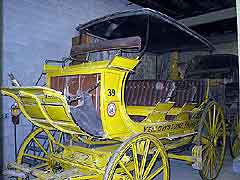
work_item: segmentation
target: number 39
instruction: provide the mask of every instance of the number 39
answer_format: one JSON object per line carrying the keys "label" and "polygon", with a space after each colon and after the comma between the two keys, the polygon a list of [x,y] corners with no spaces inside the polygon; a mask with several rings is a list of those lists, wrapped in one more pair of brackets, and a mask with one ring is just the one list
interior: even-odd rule
{"label": "number 39", "polygon": [[108,96],[115,96],[115,89],[108,89]]}

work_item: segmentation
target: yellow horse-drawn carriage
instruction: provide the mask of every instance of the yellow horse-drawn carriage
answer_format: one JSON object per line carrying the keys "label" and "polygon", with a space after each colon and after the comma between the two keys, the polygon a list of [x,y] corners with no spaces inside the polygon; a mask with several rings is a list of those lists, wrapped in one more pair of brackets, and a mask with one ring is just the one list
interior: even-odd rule
{"label": "yellow horse-drawn carriage", "polygon": [[[137,67],[143,55],[148,53],[159,54],[166,52],[182,50],[210,50],[214,49],[207,40],[171,18],[158,12],[148,9],[137,10],[118,13],[100,18],[78,27],[79,33],[88,33],[105,39],[96,43],[72,46],[71,57],[67,59],[73,61],[86,54],[102,51],[117,50],[117,54],[110,60],[90,61],[88,55],[85,61],[76,65],[66,66],[64,60],[62,66],[45,64],[44,71],[47,76],[47,87],[36,86],[32,87],[22,87],[2,88],[1,93],[14,99],[17,103],[18,107],[26,118],[37,127],[24,141],[19,151],[16,164],[10,164],[9,168],[23,173],[27,176],[42,179],[133,179],[137,180],[144,179],[169,179],[169,159],[177,159],[192,163],[193,168],[198,169],[203,179],[214,179],[218,176],[221,169],[225,153],[226,135],[225,125],[222,108],[215,102],[208,99],[209,82],[204,80],[199,81],[189,80],[179,81],[167,80],[131,80],[129,76]],[[186,155],[173,150],[192,143],[192,155]]]}

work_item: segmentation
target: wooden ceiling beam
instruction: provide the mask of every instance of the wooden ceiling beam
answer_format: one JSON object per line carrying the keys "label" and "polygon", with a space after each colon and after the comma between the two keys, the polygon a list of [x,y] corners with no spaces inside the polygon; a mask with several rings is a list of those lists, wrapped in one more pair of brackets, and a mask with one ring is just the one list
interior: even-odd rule
{"label": "wooden ceiling beam", "polygon": [[230,8],[221,10],[208,13],[192,17],[190,17],[178,20],[181,23],[185,24],[185,25],[190,27],[193,26],[204,24],[215,22],[227,19],[235,18],[237,16],[236,12],[236,8],[234,7],[232,8]]}

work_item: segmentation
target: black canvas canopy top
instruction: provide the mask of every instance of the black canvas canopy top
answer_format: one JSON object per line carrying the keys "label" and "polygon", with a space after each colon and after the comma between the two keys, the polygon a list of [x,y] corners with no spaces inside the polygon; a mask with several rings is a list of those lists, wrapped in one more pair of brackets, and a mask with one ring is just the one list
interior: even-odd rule
{"label": "black canvas canopy top", "polygon": [[142,44],[142,50],[146,52],[155,53],[162,53],[172,51],[182,51],[205,50],[210,51],[214,50],[213,45],[206,39],[182,24],[164,14],[147,8],[142,8],[144,9],[133,10],[116,13],[92,20],[85,24],[80,25],[76,28],[80,33],[85,32],[89,33],[94,35],[108,40],[138,36],[141,38]]}

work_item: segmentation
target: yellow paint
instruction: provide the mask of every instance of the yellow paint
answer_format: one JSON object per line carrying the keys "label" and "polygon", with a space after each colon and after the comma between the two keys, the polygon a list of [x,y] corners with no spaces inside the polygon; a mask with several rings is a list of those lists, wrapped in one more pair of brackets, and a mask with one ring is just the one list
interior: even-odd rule
{"label": "yellow paint", "polygon": [[129,115],[133,115],[146,116],[153,111],[155,107],[153,106],[127,106],[126,108],[127,112]]}
{"label": "yellow paint", "polygon": [[[90,74],[100,74],[101,80],[100,110],[104,133],[104,138],[120,140],[123,140],[135,134],[144,132],[144,127],[148,126],[152,123],[159,125],[163,123],[170,123],[165,121],[166,115],[177,115],[182,114],[177,120],[187,120],[188,116],[187,114],[193,110],[192,105],[185,105],[181,108],[173,107],[174,102],[162,103],[158,103],[155,107],[141,106],[132,106],[126,107],[124,100],[124,92],[126,79],[129,72],[140,62],[136,59],[130,59],[117,56],[111,61],[100,61],[87,63],[66,67],[44,65],[44,72],[47,73],[47,77],[49,84],[52,77],[69,75]],[[63,95],[55,91],[48,88],[34,87],[25,87],[23,88],[2,89],[2,92],[14,98],[20,105],[25,113],[23,113],[27,118],[37,126],[45,128],[50,126],[60,130],[66,133],[77,134],[87,134],[81,130],[74,122],[71,117],[67,103]],[[107,111],[109,103],[114,103],[116,107],[116,112],[114,116],[109,116]],[[141,122],[135,122],[130,119],[129,115],[135,115],[146,116],[145,120]],[[111,96],[110,91],[115,91]],[[24,96],[25,100],[21,100],[22,96]],[[183,134],[186,129],[183,129],[182,132]],[[174,124],[176,122],[170,122]],[[20,92],[21,98],[19,95]]]}
{"label": "yellow paint", "polygon": [[[52,89],[44,87],[29,87],[7,88],[1,88],[1,93],[11,97],[17,102],[20,109],[28,120],[38,127],[42,128],[35,131],[25,140],[22,147],[19,152],[19,156],[17,162],[20,163],[23,156],[28,156],[37,159],[43,158],[25,154],[25,149],[28,143],[34,141],[41,146],[35,136],[44,130],[48,137],[51,151],[47,156],[48,160],[46,165],[51,169],[54,162],[59,162],[64,169],[78,168],[84,175],[72,179],[102,179],[106,168],[110,158],[115,152],[119,152],[115,163],[119,163],[120,168],[118,172],[128,171],[134,168],[137,169],[136,176],[143,178],[147,177],[152,167],[144,167],[147,155],[157,153],[162,155],[164,163],[168,163],[166,152],[159,139],[163,139],[162,143],[169,143],[165,138],[177,137],[186,134],[194,132],[197,125],[198,119],[189,121],[189,114],[193,112],[197,112],[196,104],[186,104],[182,107],[173,107],[175,102],[158,103],[154,106],[126,106],[124,100],[124,95],[125,85],[129,72],[133,70],[140,62],[136,59],[130,59],[117,56],[111,61],[102,61],[92,62],[66,67],[44,65],[44,72],[47,73],[47,79],[48,87],[51,87],[51,78],[61,76],[93,74],[100,74],[101,83],[100,86],[100,112],[104,135],[103,137],[92,137],[76,125],[69,112],[69,107],[65,98],[61,93]],[[71,134],[73,141],[80,141],[92,145],[109,145],[93,149],[63,144],[54,138],[49,131],[54,129],[66,133]],[[131,158],[126,155],[123,157],[122,161],[118,161],[124,151],[131,146],[135,155]],[[189,139],[182,138],[184,141],[177,141],[169,146],[173,149],[189,143]],[[145,119],[141,122],[134,122],[128,115],[145,116]],[[115,104],[116,110],[115,114],[111,117],[108,113],[108,108],[109,104]],[[126,144],[125,149],[121,149],[120,142],[124,142],[131,137],[136,137],[134,141],[130,141]],[[64,148],[62,153],[52,153],[55,146]],[[143,162],[137,166],[138,161],[136,157],[137,153],[143,155]],[[159,150],[156,151],[148,146],[149,141],[154,142]],[[171,115],[176,117],[176,121],[167,121],[165,117]],[[146,144],[135,144],[140,138],[146,138]],[[168,166],[164,171],[164,179],[169,179]],[[125,177],[117,173],[113,179],[124,179]],[[143,135],[140,134],[148,131],[151,134]],[[153,155],[153,163],[158,157]],[[181,157],[181,159],[188,160],[188,157]],[[44,147],[40,149],[46,153]],[[154,175],[149,176],[150,180]],[[40,173],[41,176],[48,177]],[[134,161],[130,163],[130,159]]]}
{"label": "yellow paint", "polygon": [[122,69],[128,70],[130,71],[134,69],[134,67],[136,67],[139,62],[139,60],[135,59],[131,59],[119,56],[115,56],[117,57],[114,57],[112,61],[110,62],[109,67],[114,67]]}

